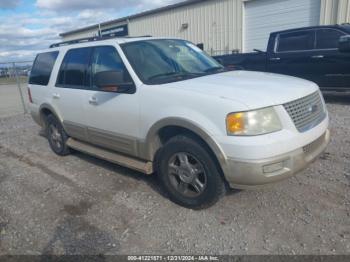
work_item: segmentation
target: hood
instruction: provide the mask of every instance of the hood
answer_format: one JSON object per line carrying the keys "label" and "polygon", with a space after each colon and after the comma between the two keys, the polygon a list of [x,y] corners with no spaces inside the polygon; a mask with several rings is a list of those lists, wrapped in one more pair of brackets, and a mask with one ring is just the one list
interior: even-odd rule
{"label": "hood", "polygon": [[269,73],[245,71],[231,71],[192,79],[183,81],[166,84],[169,88],[176,88],[222,98],[237,101],[244,104],[250,109],[254,109],[283,104],[300,98],[308,95],[318,90],[318,86],[312,82],[305,80],[293,77]]}

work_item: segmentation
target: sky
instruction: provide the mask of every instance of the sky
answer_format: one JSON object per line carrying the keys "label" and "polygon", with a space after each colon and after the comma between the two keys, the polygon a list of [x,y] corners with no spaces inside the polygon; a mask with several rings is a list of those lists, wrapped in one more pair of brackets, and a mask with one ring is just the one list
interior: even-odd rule
{"label": "sky", "polygon": [[25,61],[29,61],[33,59],[38,51],[47,48],[51,44],[60,41],[59,34],[67,31],[130,15],[135,13],[183,1],[181,0],[0,0],[0,62]]}

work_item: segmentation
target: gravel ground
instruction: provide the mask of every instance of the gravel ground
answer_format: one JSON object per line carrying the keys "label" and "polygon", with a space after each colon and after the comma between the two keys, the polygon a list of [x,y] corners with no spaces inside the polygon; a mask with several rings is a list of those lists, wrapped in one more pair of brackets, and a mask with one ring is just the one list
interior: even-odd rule
{"label": "gravel ground", "polygon": [[[17,85],[15,84],[5,84],[1,82],[5,80],[0,78],[0,112],[0,117],[7,117],[22,113],[24,113],[23,103],[22,105],[20,93]],[[27,84],[25,83],[21,83],[20,88],[21,86],[21,91],[25,101],[25,105],[27,108],[28,99],[27,90],[26,88]]]}
{"label": "gravel ground", "polygon": [[298,176],[256,191],[232,191],[217,204],[209,209],[200,211],[193,211],[175,205],[166,198],[158,186],[154,176],[147,177],[141,174],[80,153],[76,153],[67,157],[59,157],[52,153],[45,138],[39,135],[40,128],[27,116],[21,115],[0,120],[0,254],[190,254],[350,254],[350,98],[335,98],[328,98],[328,106],[331,118],[332,142],[324,154],[306,170]]}

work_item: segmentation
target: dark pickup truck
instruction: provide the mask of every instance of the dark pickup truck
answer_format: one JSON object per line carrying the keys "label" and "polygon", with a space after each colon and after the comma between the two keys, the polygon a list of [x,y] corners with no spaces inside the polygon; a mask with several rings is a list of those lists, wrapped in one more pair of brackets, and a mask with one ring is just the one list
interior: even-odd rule
{"label": "dark pickup truck", "polygon": [[322,91],[350,91],[350,24],[342,25],[320,26],[295,29],[271,33],[266,52],[257,50],[252,53],[235,54],[213,57],[226,67],[246,70],[270,72],[294,76],[310,80],[318,84]]}

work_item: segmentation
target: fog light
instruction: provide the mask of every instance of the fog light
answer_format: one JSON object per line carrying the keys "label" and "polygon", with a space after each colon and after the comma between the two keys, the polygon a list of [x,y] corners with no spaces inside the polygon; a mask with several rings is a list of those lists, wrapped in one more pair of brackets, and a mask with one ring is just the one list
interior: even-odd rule
{"label": "fog light", "polygon": [[263,166],[263,172],[266,173],[271,173],[276,172],[283,169],[284,167],[284,162],[282,162],[284,161],[268,165]]}

